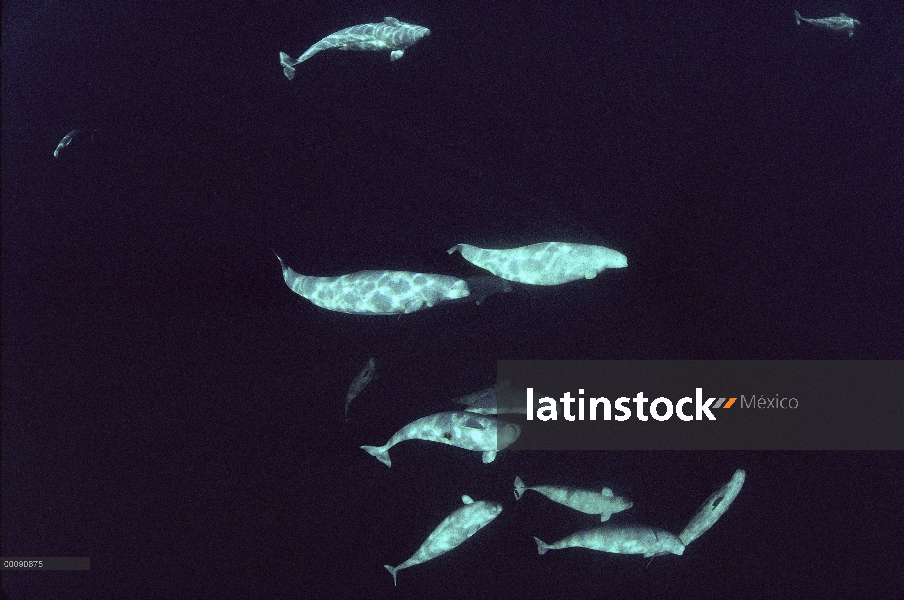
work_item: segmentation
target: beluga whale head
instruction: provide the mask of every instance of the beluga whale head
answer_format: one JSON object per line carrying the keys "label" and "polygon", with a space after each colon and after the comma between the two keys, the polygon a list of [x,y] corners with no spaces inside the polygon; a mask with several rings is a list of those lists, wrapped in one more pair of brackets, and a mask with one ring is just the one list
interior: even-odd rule
{"label": "beluga whale head", "polygon": [[400,21],[392,17],[387,17],[383,20],[386,27],[385,35],[389,38],[392,38],[393,46],[398,48],[410,46],[422,39],[430,35],[430,30],[426,27]]}
{"label": "beluga whale head", "polygon": [[505,422],[500,422],[497,432],[497,447],[499,451],[509,446],[513,443],[520,437],[521,429],[519,425],[515,423]]}
{"label": "beluga whale head", "polygon": [[605,248],[600,252],[599,261],[599,265],[605,268],[623,268],[627,267],[627,257],[623,254],[615,250]]}
{"label": "beluga whale head", "polygon": [[409,25],[412,29],[412,34],[415,40],[420,40],[430,35],[430,29],[422,26],[413,25]]}

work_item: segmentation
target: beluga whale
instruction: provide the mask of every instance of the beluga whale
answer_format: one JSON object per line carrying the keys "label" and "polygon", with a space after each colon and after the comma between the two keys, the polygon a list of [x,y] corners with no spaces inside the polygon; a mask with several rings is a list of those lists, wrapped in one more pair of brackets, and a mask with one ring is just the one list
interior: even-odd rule
{"label": "beluga whale", "polygon": [[376,376],[376,366],[375,359],[371,357],[350,385],[346,397],[344,409],[345,418],[346,422],[349,422],[348,414],[351,403],[361,392]]}
{"label": "beluga whale", "polygon": [[503,279],[519,283],[548,286],[561,284],[577,280],[595,278],[597,274],[608,268],[623,268],[627,266],[627,258],[618,251],[600,246],[559,242],[545,242],[512,249],[484,249],[466,244],[458,244],[449,249],[448,253],[460,252],[465,259],[475,265],[486,270]]}
{"label": "beluga whale", "polygon": [[733,475],[731,480],[710,496],[704,503],[685,528],[678,536],[686,546],[710,529],[727,510],[740,492],[746,478],[745,470],[739,469]]}
{"label": "beluga whale", "polygon": [[508,414],[527,414],[526,403],[522,404],[521,399],[526,397],[523,392],[519,394],[519,390],[512,389],[510,383],[506,381],[494,386],[473,393],[467,394],[453,400],[457,404],[465,405],[464,411],[487,415]]}
{"label": "beluga whale", "polygon": [[388,452],[394,445],[409,440],[420,440],[436,442],[482,453],[483,464],[493,462],[498,452],[515,442],[520,435],[521,429],[518,424],[506,422],[487,416],[469,412],[444,412],[421,418],[405,426],[397,432],[382,446],[361,446],[361,448],[391,468],[391,462]]}
{"label": "beluga whale", "polygon": [[74,129],[63,137],[57,145],[53,152],[54,158],[59,158],[61,154],[61,151],[70,146],[76,137],[80,138],[87,137],[89,133],[93,143],[96,134],[101,130],[95,129]]}
{"label": "beluga whale", "polygon": [[569,487],[544,485],[534,486],[526,486],[520,477],[516,476],[514,483],[514,490],[515,498],[519,501],[525,490],[533,490],[558,503],[587,514],[600,515],[600,522],[607,521],[613,513],[624,511],[632,507],[633,502],[625,498],[615,495],[610,488],[604,488],[600,491],[586,490]]}
{"label": "beluga whale", "polygon": [[54,158],[58,158],[61,150],[62,150],[70,145],[74,137],[79,131],[78,129],[74,129],[64,136],[58,144],[53,153]]}
{"label": "beluga whale", "polygon": [[849,37],[854,35],[855,27],[862,25],[858,20],[852,18],[843,13],[833,17],[817,18],[805,18],[801,16],[799,12],[795,9],[795,21],[798,26],[802,22],[806,22],[820,28],[836,32],[846,32]]}
{"label": "beluga whale", "polygon": [[458,546],[488,524],[501,513],[502,507],[499,503],[488,501],[475,501],[465,494],[462,498],[463,505],[444,519],[440,524],[428,537],[417,551],[407,560],[398,566],[384,565],[393,577],[394,584],[397,585],[397,571],[428,561],[449,551]]}
{"label": "beluga whale", "polygon": [[390,51],[390,61],[401,59],[405,49],[430,34],[430,30],[425,27],[402,22],[392,17],[385,17],[383,22],[358,25],[343,29],[324,38],[312,46],[296,59],[291,58],[288,54],[280,51],[280,60],[285,76],[290,80],[294,79],[296,66],[321,51],[330,49],[372,51]]}
{"label": "beluga whale", "polygon": [[333,277],[305,276],[294,271],[277,255],[282,269],[284,281],[293,292],[309,300],[317,306],[333,311],[351,314],[383,315],[406,314],[434,306],[442,302],[470,297],[470,291],[466,281],[450,276],[402,271],[364,271]]}
{"label": "beluga whale", "polygon": [[547,544],[538,538],[534,537],[540,556],[551,550],[577,547],[611,553],[626,554],[640,554],[647,558],[669,554],[682,555],[685,547],[681,540],[673,534],[657,528],[637,525],[606,525],[581,531],[552,544]]}

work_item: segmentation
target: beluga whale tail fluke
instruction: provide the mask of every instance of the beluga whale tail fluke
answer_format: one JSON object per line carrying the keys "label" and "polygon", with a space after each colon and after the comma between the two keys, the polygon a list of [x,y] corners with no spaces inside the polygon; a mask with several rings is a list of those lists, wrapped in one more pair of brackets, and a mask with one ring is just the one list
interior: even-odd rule
{"label": "beluga whale tail fluke", "polygon": [[283,71],[286,78],[290,81],[294,79],[296,72],[294,67],[300,62],[293,59],[287,54],[283,52],[280,52],[280,63],[283,67]]}
{"label": "beluga whale tail fluke", "polygon": [[400,571],[400,567],[394,567],[390,565],[384,565],[384,569],[385,568],[389,571],[393,578],[394,587],[395,586],[397,586],[397,573],[399,569]]}
{"label": "beluga whale tail fluke", "polygon": [[390,456],[389,458],[388,449],[384,449],[383,447],[373,446],[369,446],[365,445],[360,447],[368,453],[376,458],[382,463],[389,467],[392,467]]}
{"label": "beluga whale tail fluke", "polygon": [[843,13],[833,17],[817,18],[806,18],[801,16],[799,12],[794,10],[796,24],[799,26],[802,22],[806,22],[820,28],[836,32],[845,32],[849,37],[854,35],[855,27],[862,25],[859,21],[850,17]]}
{"label": "beluga whale tail fluke", "polygon": [[623,268],[627,266],[627,258],[621,252],[600,246],[559,242],[545,242],[512,249],[485,249],[466,244],[458,244],[446,251],[451,254],[457,251],[468,261],[477,266],[484,269],[505,280],[533,285],[551,286],[583,279],[592,279],[606,268]]}
{"label": "beluga whale tail fluke", "polygon": [[368,51],[390,51],[390,61],[401,59],[406,49],[430,34],[430,30],[425,27],[402,22],[392,17],[385,17],[383,22],[352,26],[329,35],[312,46],[296,59],[292,59],[288,54],[280,51],[280,63],[283,67],[284,75],[290,80],[294,79],[296,66],[321,51],[330,49]]}

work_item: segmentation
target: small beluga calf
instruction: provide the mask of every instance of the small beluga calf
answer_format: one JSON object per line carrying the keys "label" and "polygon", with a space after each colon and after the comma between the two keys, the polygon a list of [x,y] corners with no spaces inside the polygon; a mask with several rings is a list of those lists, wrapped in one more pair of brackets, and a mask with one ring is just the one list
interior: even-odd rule
{"label": "small beluga calf", "polygon": [[445,518],[442,522],[427,538],[413,556],[398,566],[383,565],[393,576],[394,585],[397,585],[397,571],[428,561],[449,551],[458,546],[488,524],[501,513],[502,507],[499,503],[488,501],[474,501],[465,494],[462,498],[464,505]]}
{"label": "small beluga calf", "polygon": [[745,470],[738,469],[733,475],[730,481],[710,496],[704,503],[685,528],[678,536],[686,546],[710,529],[727,510],[740,492],[746,478]]}
{"label": "small beluga calf", "polygon": [[846,32],[849,37],[854,35],[855,27],[862,25],[858,20],[852,18],[843,13],[833,17],[817,18],[805,18],[801,16],[799,12],[795,10],[795,19],[797,26],[804,22],[809,23],[817,27],[835,32]]}
{"label": "small beluga calf", "polygon": [[281,265],[285,282],[292,291],[322,308],[333,311],[351,314],[384,315],[407,314],[437,305],[443,302],[469,297],[470,293],[467,281],[450,276],[402,271],[364,271],[333,277],[304,276],[294,271],[277,255]]}
{"label": "small beluga calf", "polygon": [[405,49],[430,34],[430,30],[425,27],[402,22],[392,17],[385,17],[383,22],[352,26],[329,35],[312,46],[297,59],[293,59],[284,52],[280,52],[280,60],[285,76],[290,80],[294,79],[296,66],[321,51],[331,49],[369,51],[390,51],[390,61],[401,59]]}
{"label": "small beluga calf", "polygon": [[494,418],[469,412],[444,412],[421,418],[405,426],[393,435],[387,443],[382,446],[361,446],[361,448],[391,468],[391,462],[388,452],[394,445],[409,440],[420,440],[436,442],[482,453],[482,462],[487,463],[493,462],[498,452],[515,442],[520,435],[521,429],[519,425],[498,420]]}
{"label": "small beluga calf", "polygon": [[376,376],[376,366],[375,359],[371,357],[350,385],[346,397],[344,409],[345,418],[346,422],[349,422],[348,414],[351,403],[361,392]]}
{"label": "small beluga calf", "polygon": [[683,555],[685,546],[677,536],[666,531],[651,527],[635,525],[606,525],[595,528],[580,531],[552,544],[547,544],[538,538],[534,537],[540,556],[551,550],[577,547],[611,553],[626,554],[638,554],[648,558],[668,554]]}
{"label": "small beluga calf", "polygon": [[448,253],[460,252],[465,259],[475,265],[486,270],[503,279],[524,284],[552,286],[578,280],[595,278],[597,274],[608,268],[623,268],[627,266],[627,258],[620,252],[600,246],[557,242],[546,242],[512,249],[484,249],[466,244],[459,244],[449,249]]}
{"label": "small beluga calf", "polygon": [[67,134],[62,138],[53,152],[53,157],[58,158],[61,151],[62,150],[70,145],[75,136],[79,131],[78,129],[74,129]]}
{"label": "small beluga calf", "polygon": [[613,513],[624,511],[634,506],[632,501],[616,495],[608,488],[604,488],[600,491],[594,491],[562,486],[526,486],[520,477],[516,476],[514,483],[514,490],[515,498],[519,501],[525,490],[533,490],[558,503],[587,514],[600,515],[600,522],[607,521]]}

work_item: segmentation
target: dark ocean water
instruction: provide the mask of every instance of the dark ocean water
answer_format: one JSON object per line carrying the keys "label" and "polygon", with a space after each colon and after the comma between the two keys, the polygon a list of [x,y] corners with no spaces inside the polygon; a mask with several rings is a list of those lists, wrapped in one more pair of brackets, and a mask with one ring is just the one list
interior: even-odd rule
{"label": "dark ocean water", "polygon": [[[904,8],[897,3],[683,3],[670,7],[632,3],[196,3],[192,8],[134,2],[10,3],[3,5],[3,297],[2,556],[91,556],[90,572],[2,573],[9,598],[617,598],[895,598],[904,593],[904,457],[900,452],[504,452],[488,466],[475,453],[412,441],[395,448],[391,470],[357,448],[382,443],[405,422],[453,407],[448,400],[493,384],[498,359],[904,359]],[[505,248],[547,240],[602,244],[627,254],[629,266],[587,281],[491,297],[483,305],[451,304],[404,316],[355,316],[321,310],[287,290],[272,249],[303,274],[334,275],[368,269],[396,269],[470,276],[480,271],[446,249],[458,243]],[[744,490],[720,522],[679,556],[653,559],[571,550],[538,556],[532,535],[550,542],[596,522],[532,494],[515,503],[512,480],[613,488],[636,503],[612,522],[639,522],[678,533],[703,501],[740,467],[748,473]],[[392,63],[386,53],[325,52],[300,65],[292,83],[280,73],[278,51],[296,56],[331,31],[388,16],[429,27],[433,33]],[[459,506],[461,494],[504,503],[497,521],[445,557],[400,572],[398,589],[381,565],[403,563],[442,519]],[[852,14],[864,24],[851,39],[793,23],[793,9],[808,15]],[[381,374],[352,405],[349,425],[341,415],[347,385],[371,356]],[[74,127],[84,131],[54,160],[55,143]]]}

